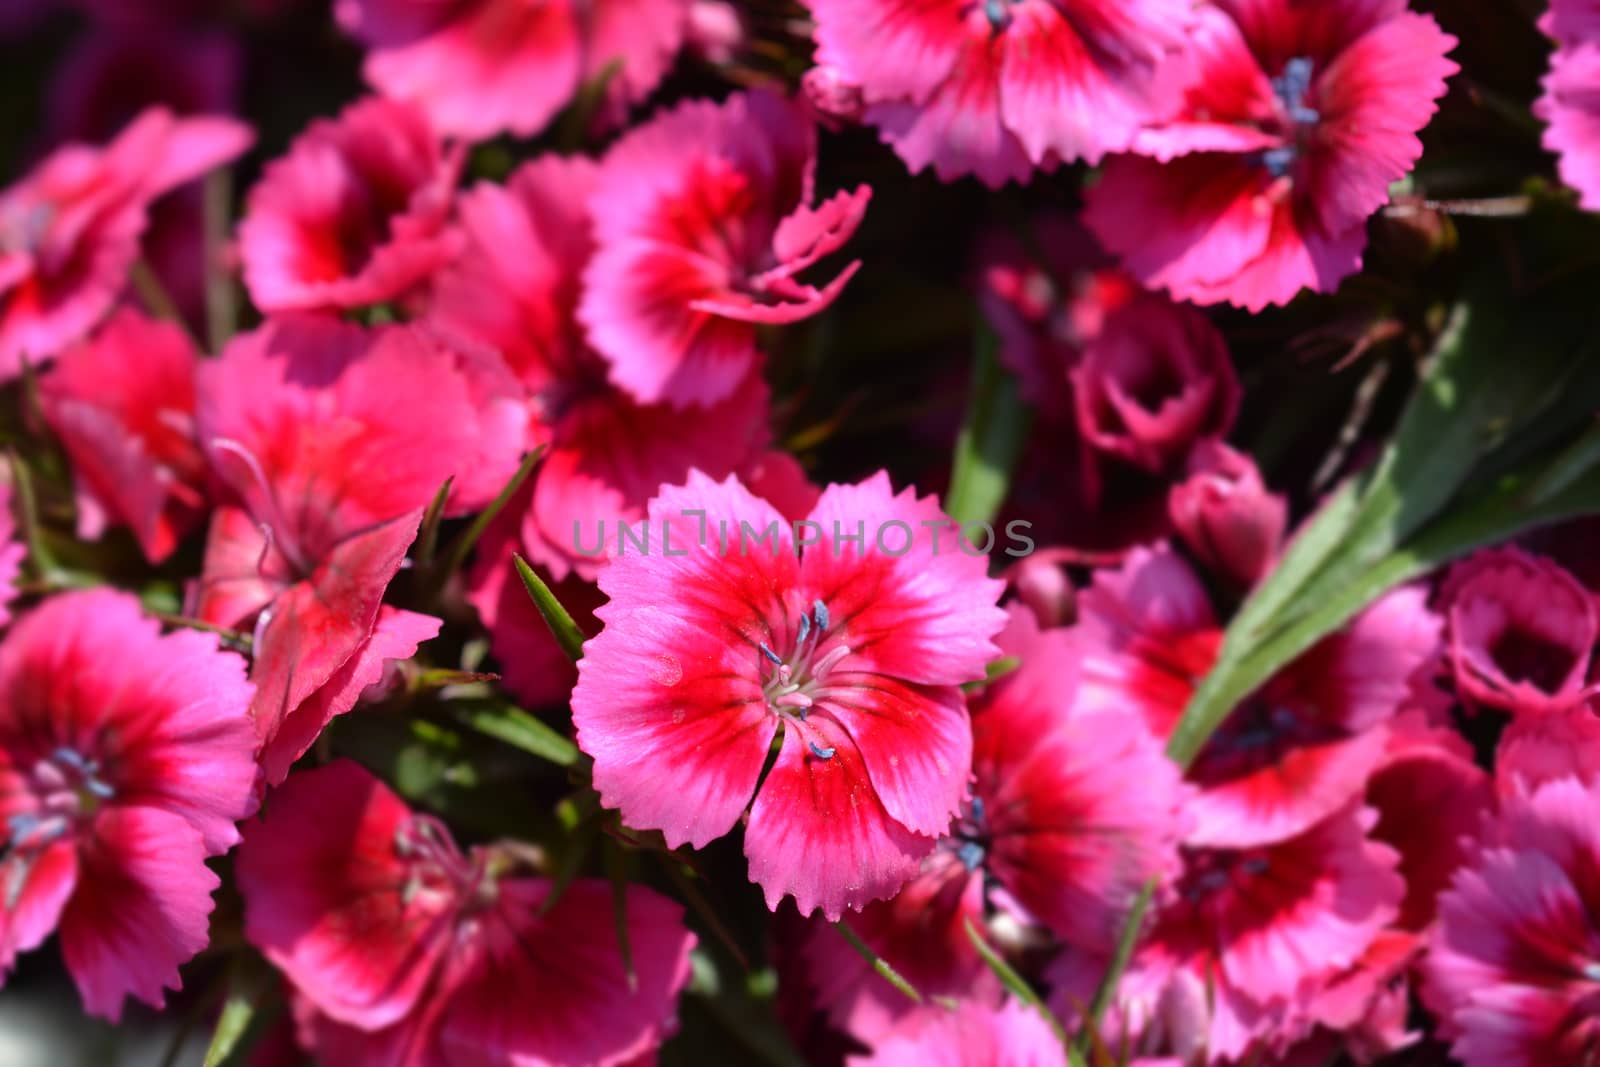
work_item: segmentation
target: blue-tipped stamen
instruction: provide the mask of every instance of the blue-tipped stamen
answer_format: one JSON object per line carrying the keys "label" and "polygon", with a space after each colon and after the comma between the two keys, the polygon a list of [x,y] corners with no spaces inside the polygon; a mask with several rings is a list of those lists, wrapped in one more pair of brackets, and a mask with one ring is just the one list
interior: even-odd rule
{"label": "blue-tipped stamen", "polygon": [[783,666],[784,661],[763,642],[760,642],[759,647],[762,654],[772,663],[777,666]]}
{"label": "blue-tipped stamen", "polygon": [[961,843],[956,850],[957,856],[967,871],[975,871],[980,867],[985,857],[985,848],[977,842],[968,840]]}
{"label": "blue-tipped stamen", "polygon": [[836,749],[832,747],[821,747],[814,741],[808,742],[811,752],[817,757],[825,760],[830,759],[834,756]]}
{"label": "blue-tipped stamen", "polygon": [[829,612],[825,604],[819,599],[813,603],[813,611],[819,631],[824,632],[830,629],[830,617]]}
{"label": "blue-tipped stamen", "polygon": [[797,645],[805,642],[810,632],[811,624],[810,616],[802,615],[798,628]]}

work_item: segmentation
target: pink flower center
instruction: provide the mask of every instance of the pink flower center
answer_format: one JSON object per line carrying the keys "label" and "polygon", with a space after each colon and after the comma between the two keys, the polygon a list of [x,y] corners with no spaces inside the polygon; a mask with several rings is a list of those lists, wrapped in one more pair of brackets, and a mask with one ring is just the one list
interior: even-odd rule
{"label": "pink flower center", "polygon": [[997,33],[1002,32],[1008,28],[1012,19],[1011,10],[1022,0],[982,0],[981,8],[993,31]]}
{"label": "pink flower center", "polygon": [[989,838],[986,822],[986,810],[982,798],[974,795],[963,806],[961,813],[951,826],[950,833],[943,843],[945,847],[954,852],[968,872],[976,871],[985,861],[989,845]]}
{"label": "pink flower center", "polygon": [[1314,81],[1314,63],[1309,57],[1297,57],[1289,60],[1279,75],[1270,80],[1278,106],[1285,144],[1262,152],[1261,163],[1276,179],[1288,175],[1304,148],[1311,132],[1321,119],[1321,114],[1308,103]]}
{"label": "pink flower center", "polygon": [[1187,852],[1185,869],[1178,885],[1178,892],[1185,901],[1198,907],[1223,907],[1229,892],[1244,893],[1243,884],[1269,874],[1271,866],[1267,857],[1257,852],[1220,849]]}
{"label": "pink flower center", "polygon": [[[758,646],[765,662],[764,696],[770,710],[779,717],[805,722],[810,709],[827,694],[827,674],[852,651],[841,641],[831,640],[828,633],[831,621],[825,604],[817,599],[810,613],[801,617],[794,646],[787,656],[781,656],[763,642]],[[835,750],[810,741],[812,753],[822,759],[831,758]]]}
{"label": "pink flower center", "polygon": [[409,876],[402,890],[402,898],[408,904],[421,894],[442,896],[475,909],[489,905],[495,899],[496,881],[489,874],[485,855],[479,849],[465,855],[455,843],[447,828],[436,818],[426,815],[417,815],[396,833],[394,845],[396,854],[409,863]]}
{"label": "pink flower center", "polygon": [[24,885],[34,856],[71,832],[77,824],[92,816],[104,802],[115,796],[115,789],[105,779],[96,760],[86,758],[75,750],[64,747],[36,763],[24,780],[33,804],[26,810],[15,812],[7,819],[8,842],[5,858],[9,862],[4,895],[6,909],[14,907]]}
{"label": "pink flower center", "polygon": [[1526,683],[1546,694],[1559,694],[1578,661],[1578,656],[1573,650],[1513,624],[1509,626],[1493,640],[1489,650],[1493,663],[1509,681]]}

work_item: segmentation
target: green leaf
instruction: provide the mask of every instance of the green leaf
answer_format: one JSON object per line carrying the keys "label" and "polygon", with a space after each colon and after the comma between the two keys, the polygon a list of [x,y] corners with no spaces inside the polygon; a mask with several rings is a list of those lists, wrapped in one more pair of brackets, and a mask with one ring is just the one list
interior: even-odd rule
{"label": "green leaf", "polygon": [[453,485],[454,475],[446,478],[430,503],[423,517],[412,553],[412,558],[418,566],[425,567],[431,566],[436,555],[439,529],[443,519],[443,512]]}
{"label": "green leaf", "polygon": [[[450,545],[432,571],[434,590],[441,589],[450,576],[459,571],[485,531],[525,482],[544,455],[545,449],[542,445],[527,453],[512,476],[492,501],[474,517],[469,525]],[[449,482],[441,493],[447,493]]]}
{"label": "green leaf", "polygon": [[252,957],[239,957],[234,960],[230,967],[226,997],[215,1029],[204,1058],[204,1067],[220,1067],[239,1046],[261,1006],[273,988],[270,975],[260,963]]}
{"label": "green leaf", "polygon": [[830,923],[863,959],[867,961],[875,972],[908,999],[917,1004],[923,1003],[923,998],[918,990],[886,961],[877,955],[848,925],[844,920]]}
{"label": "green leaf", "polygon": [[1009,991],[1021,1001],[1036,1010],[1044,1018],[1063,1045],[1070,1048],[1064,1027],[1028,983],[987,941],[970,916],[964,920],[967,935],[983,961]]}
{"label": "green leaf", "polygon": [[1106,1011],[1114,1000],[1118,988],[1143,931],[1145,916],[1151,904],[1158,882],[1153,878],[1143,886],[1126,920],[1112,958],[1091,1000],[1084,1026],[1075,1045],[1079,1051],[1088,1054],[1095,1052],[1095,1039]]}
{"label": "green leaf", "polygon": [[585,636],[574,620],[544,582],[520,555],[513,555],[513,563],[528,593],[563,650],[574,663],[581,658]]}
{"label": "green leaf", "polygon": [[637,992],[638,980],[632,950],[628,924],[627,897],[630,868],[629,856],[621,847],[608,843],[603,848],[608,876],[611,882],[614,931],[630,992]]}
{"label": "green leaf", "polygon": [[451,704],[462,722],[476,730],[561,767],[573,767],[581,760],[581,753],[574,742],[538,718],[518,707],[490,700],[463,700]]}
{"label": "green leaf", "polygon": [[1022,402],[1016,381],[998,363],[999,338],[985,325],[979,331],[973,370],[971,402],[956,443],[951,481],[945,501],[945,512],[958,524],[993,522],[1008,494],[1013,471],[1027,441],[1033,414]]}

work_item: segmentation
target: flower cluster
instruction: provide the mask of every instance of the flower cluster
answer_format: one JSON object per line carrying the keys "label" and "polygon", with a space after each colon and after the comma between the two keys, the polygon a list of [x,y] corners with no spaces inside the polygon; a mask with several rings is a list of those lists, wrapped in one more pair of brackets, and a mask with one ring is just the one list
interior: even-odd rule
{"label": "flower cluster", "polygon": [[[1335,1063],[1541,1067],[1600,1064],[1600,379],[1590,337],[1600,190],[1600,5],[1556,0],[1541,19],[1482,0],[1451,9],[1402,0],[420,0],[75,0],[59,3],[0,4],[0,41],[29,55],[0,78],[8,118],[39,102],[37,129],[0,143],[0,877],[0,982],[55,1001],[62,967],[85,1014],[208,1044],[205,1063],[556,1067],[729,1062],[1036,1067],[1304,1067]],[[69,1034],[25,1066],[82,1059]]]}

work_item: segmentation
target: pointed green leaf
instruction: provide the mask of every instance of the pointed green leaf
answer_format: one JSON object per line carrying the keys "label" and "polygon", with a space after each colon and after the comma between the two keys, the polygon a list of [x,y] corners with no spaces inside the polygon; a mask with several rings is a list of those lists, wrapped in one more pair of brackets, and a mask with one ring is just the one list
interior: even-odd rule
{"label": "pointed green leaf", "polygon": [[1017,382],[998,364],[999,338],[986,326],[980,328],[973,369],[970,405],[956,443],[950,487],[945,500],[945,512],[959,524],[991,522],[999,512],[1010,489],[1011,476],[1027,441],[1033,415],[1021,399]]}
{"label": "pointed green leaf", "polygon": [[526,589],[563,651],[575,662],[581,658],[585,636],[570,615],[544,582],[520,555],[513,555],[513,563]]}
{"label": "pointed green leaf", "polygon": [[453,702],[452,706],[461,720],[473,729],[562,767],[576,766],[582,754],[574,742],[538,718],[518,707],[493,701],[465,700]]}
{"label": "pointed green leaf", "polygon": [[844,920],[830,923],[863,959],[867,961],[875,972],[908,999],[917,1004],[923,1003],[923,998],[918,990],[886,961],[877,955],[849,926]]}
{"label": "pointed green leaf", "polygon": [[1012,994],[1039,1013],[1044,1018],[1063,1045],[1071,1049],[1063,1026],[1025,979],[989,943],[969,916],[964,920],[967,936],[986,965]]}

